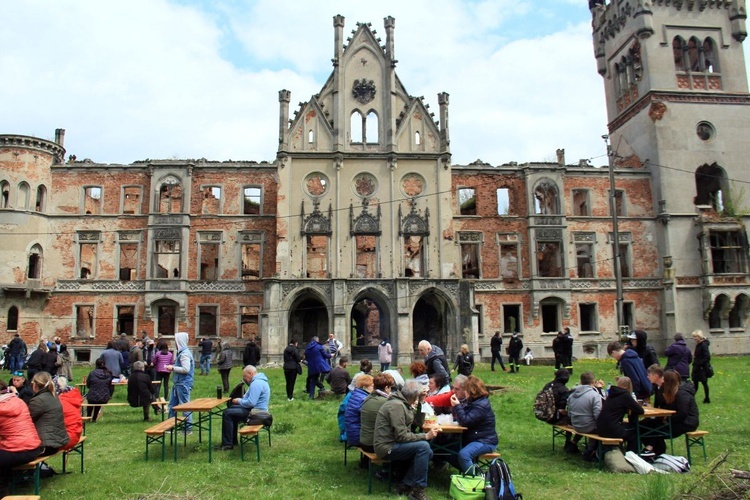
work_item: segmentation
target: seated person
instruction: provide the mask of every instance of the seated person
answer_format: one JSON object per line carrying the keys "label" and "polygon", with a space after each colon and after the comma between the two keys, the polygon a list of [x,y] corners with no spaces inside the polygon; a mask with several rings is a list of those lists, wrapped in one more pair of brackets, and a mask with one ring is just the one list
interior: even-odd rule
{"label": "seated person", "polygon": [[365,399],[360,410],[360,436],[359,434],[360,447],[367,452],[374,453],[374,449],[373,444],[375,423],[378,412],[390,395],[395,383],[393,377],[389,374],[384,372],[377,375],[373,378],[373,390]]}
{"label": "seated person", "polygon": [[26,463],[40,455],[42,451],[42,444],[30,415],[28,406],[14,392],[9,390],[5,382],[0,379],[0,489],[10,483],[11,469],[16,466]]}
{"label": "seated person", "polygon": [[392,386],[393,390],[401,390],[403,387],[405,382],[402,373],[402,368],[396,369],[389,369],[382,372],[390,375],[393,379],[393,384]]}
{"label": "seated person", "polygon": [[454,381],[453,388],[454,394],[451,398],[451,403],[454,419],[462,426],[468,429],[462,433],[462,446],[457,458],[451,455],[448,461],[458,466],[458,470],[463,473],[469,471],[478,456],[495,451],[498,444],[498,437],[495,426],[495,416],[488,398],[489,394],[482,380],[472,375],[467,377],[464,384],[458,384]]}
{"label": "seated person", "polygon": [[[128,382],[127,400],[131,407],[142,407],[144,421],[151,421],[150,413],[150,409],[155,399],[155,387],[149,374],[145,372],[145,363],[139,360],[133,363],[131,368],[132,372]],[[159,406],[153,405],[155,413],[159,413],[161,410]]]}
{"label": "seated person", "polygon": [[[665,370],[663,378],[663,384],[661,388],[663,396],[664,404],[659,407],[677,411],[671,417],[672,438],[680,437],[687,432],[695,431],[699,425],[699,412],[695,398],[695,387],[692,383],[683,381],[680,374],[672,370]],[[646,446],[640,456],[647,457],[657,456],[666,452],[666,444],[663,437],[654,437],[646,440]],[[643,426],[650,427],[660,426],[663,422],[656,422],[657,419],[649,419],[641,423]]]}
{"label": "seated person", "polygon": [[[624,439],[627,443],[628,450],[636,452],[638,447],[634,418],[644,413],[643,407],[632,397],[633,388],[629,377],[622,376],[617,379],[617,385],[610,387],[608,396],[604,402],[596,422],[596,426],[599,436]],[[624,425],[623,418],[625,414],[629,414],[629,425]]]}
{"label": "seated person", "polygon": [[[543,387],[542,391],[546,391],[550,387],[555,397],[555,416],[548,422],[552,425],[566,425],[570,423],[567,412],[567,402],[570,392],[566,386],[569,380],[570,374],[566,368],[561,368],[556,371],[554,380],[548,383]],[[575,436],[566,431],[564,450],[573,453],[579,453],[577,444],[581,437],[577,435]]]}
{"label": "seated person", "polygon": [[409,367],[412,377],[416,380],[426,388],[428,387],[429,383],[429,377],[427,374],[427,367],[425,363],[421,361],[414,361]]}
{"label": "seated person", "polygon": [[14,371],[11,380],[11,385],[9,386],[9,390],[16,393],[27,405],[30,400],[33,393],[30,385],[28,381],[25,377],[23,371]]}
{"label": "seated person", "polygon": [[[452,389],[432,396],[428,395],[425,399],[425,403],[428,403],[432,405],[436,414],[452,414],[451,399],[455,391]],[[454,388],[457,384],[463,386],[465,383],[467,377],[463,375],[457,375],[453,383]]]}
{"label": "seated person", "polygon": [[70,439],[65,425],[62,406],[56,395],[52,378],[48,372],[39,372],[33,377],[31,386],[34,393],[29,404],[29,412],[33,421],[44,448],[41,454],[45,456],[54,454],[69,443]]}
{"label": "seated person", "polygon": [[[106,367],[105,360],[101,357],[95,361],[95,369],[89,373],[86,382],[88,390],[86,395],[86,399],[89,404],[105,404],[111,399],[113,386],[112,381],[113,375]],[[101,406],[87,406],[87,416],[92,416],[92,422],[96,422],[99,416],[101,410]]]}
{"label": "seated person", "polygon": [[449,392],[451,388],[444,376],[438,373],[433,373],[435,374],[430,375],[428,381],[428,396],[433,396]]}
{"label": "seated person", "polygon": [[258,372],[256,367],[249,365],[243,369],[243,381],[249,386],[242,398],[236,398],[232,400],[232,406],[224,410],[222,418],[222,444],[217,449],[230,451],[237,442],[237,433],[239,421],[249,424],[265,424],[271,416],[268,410],[271,393],[266,375]]}
{"label": "seated person", "polygon": [[[360,411],[365,400],[373,390],[373,377],[370,375],[361,375],[357,380],[357,388],[353,391],[350,394],[344,417],[347,442],[348,446],[356,447],[360,446],[361,415]],[[368,464],[366,457],[362,456],[360,462],[361,468],[367,468]]]}
{"label": "seated person", "polygon": [[58,398],[62,406],[64,423],[69,437],[69,443],[62,450],[69,450],[77,445],[83,431],[83,423],[81,413],[81,406],[83,401],[83,397],[78,389],[69,385],[66,377],[60,376],[56,376],[53,380]]}
{"label": "seated person", "polygon": [[338,395],[345,395],[348,391],[348,386],[351,381],[351,377],[346,369],[348,361],[347,356],[342,356],[339,360],[339,364],[328,373],[326,380],[330,385],[332,392]]}
{"label": "seated person", "polygon": [[360,362],[360,371],[353,376],[348,388],[350,392],[355,390],[357,386],[356,385],[357,378],[362,375],[372,375],[372,370],[373,366],[371,361],[367,359],[362,359]]}
{"label": "seated person", "polygon": [[[576,386],[571,392],[568,398],[567,409],[569,419],[571,424],[577,433],[597,433],[596,424],[596,420],[601,411],[603,398],[602,388],[605,386],[602,380],[597,381],[592,372],[583,372],[580,377],[580,385]],[[588,446],[584,454],[584,458],[591,458],[597,447],[597,442],[593,440],[589,440]]]}

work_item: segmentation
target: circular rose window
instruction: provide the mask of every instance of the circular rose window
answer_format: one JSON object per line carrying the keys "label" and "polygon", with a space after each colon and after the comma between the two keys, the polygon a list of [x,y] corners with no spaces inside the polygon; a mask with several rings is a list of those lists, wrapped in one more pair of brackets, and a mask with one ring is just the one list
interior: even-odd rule
{"label": "circular rose window", "polygon": [[360,173],[353,178],[353,189],[357,195],[363,198],[368,198],[372,196],[377,192],[378,184],[376,177],[369,173]]}
{"label": "circular rose window", "polygon": [[314,197],[319,197],[324,195],[327,191],[329,185],[328,178],[323,174],[319,172],[314,172],[307,175],[304,181],[304,189],[307,194]]}
{"label": "circular rose window", "polygon": [[715,134],[715,130],[711,123],[705,122],[699,122],[696,128],[696,132],[699,138],[704,141],[707,141],[714,137]]}
{"label": "circular rose window", "polygon": [[404,195],[409,198],[417,197],[424,191],[425,181],[423,177],[416,173],[410,173],[401,178],[401,190]]}

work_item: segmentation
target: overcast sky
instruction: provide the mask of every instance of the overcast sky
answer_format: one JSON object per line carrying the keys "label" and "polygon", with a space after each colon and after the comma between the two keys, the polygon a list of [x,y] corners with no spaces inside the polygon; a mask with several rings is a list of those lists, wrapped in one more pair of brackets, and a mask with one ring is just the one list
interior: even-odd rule
{"label": "overcast sky", "polygon": [[340,14],[346,17],[345,36],[360,22],[370,22],[384,41],[383,17],[396,18],[395,41],[398,74],[410,95],[422,95],[436,112],[438,91],[450,93],[452,162],[464,165],[479,158],[492,164],[554,160],[556,148],[565,148],[567,163],[575,163],[581,158],[593,158],[595,166],[606,163],[601,135],[607,132],[602,79],[596,72],[587,0],[492,0],[488,1],[424,0],[362,2],[330,0],[70,0],[53,2],[42,0],[12,0],[3,2],[3,28],[0,32],[0,134],[21,134],[53,139],[55,128],[66,128],[66,152],[101,163],[130,163],[142,159],[194,158],[273,161],[277,149],[278,90],[292,91],[291,110],[320,90],[332,70],[333,48],[332,16]]}

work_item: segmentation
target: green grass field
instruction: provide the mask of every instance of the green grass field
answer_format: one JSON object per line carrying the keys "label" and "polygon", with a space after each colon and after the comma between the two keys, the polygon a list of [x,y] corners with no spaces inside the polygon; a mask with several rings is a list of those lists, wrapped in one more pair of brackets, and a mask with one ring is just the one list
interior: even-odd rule
{"label": "green grass field", "polygon": [[[373,484],[374,494],[368,497],[366,472],[358,468],[356,456],[345,468],[336,422],[337,401],[308,401],[303,394],[304,377],[298,378],[296,399],[291,402],[286,401],[283,372],[279,369],[267,369],[273,393],[271,410],[275,417],[272,449],[262,438],[261,463],[256,463],[253,448],[242,463],[238,447],[230,452],[215,452],[213,463],[208,463],[207,443],[199,444],[197,434],[188,437],[188,448],[180,447],[179,461],[174,463],[168,446],[168,461],[161,463],[159,447],[152,447],[149,462],[144,460],[145,444],[144,429],[150,424],[143,422],[140,409],[124,407],[106,409],[102,421],[87,426],[86,471],[82,476],[73,457],[68,474],[42,480],[42,498],[218,499],[243,498],[284,499],[299,498],[386,498],[386,484]],[[525,366],[519,374],[491,372],[488,365],[478,365],[475,373],[489,384],[505,386],[506,391],[491,397],[496,414],[500,441],[499,450],[511,469],[517,489],[527,499],[591,498],[616,497],[620,500],[673,498],[696,483],[707,484],[702,476],[708,468],[699,453],[690,474],[665,476],[616,475],[598,471],[596,465],[563,453],[559,447],[552,453],[550,427],[534,418],[532,411],[534,396],[541,386],[554,377],[551,366]],[[700,404],[700,428],[712,432],[707,438],[709,462],[722,452],[730,451],[726,466],[748,470],[750,462],[750,440],[746,412],[750,405],[750,393],[747,389],[750,370],[747,357],[713,358],[716,375],[711,381],[711,405]],[[617,374],[614,361],[589,360],[575,363],[574,380],[585,370],[593,370],[598,377],[611,382]],[[430,469],[428,494],[432,498],[447,498],[451,472],[438,472]],[[215,396],[220,375],[214,370],[209,377],[196,377],[192,398]],[[686,455],[683,437],[675,440],[675,454]],[[126,388],[118,387],[113,401],[125,401]],[[214,444],[220,441],[220,422],[214,419]],[[89,370],[77,366],[74,380],[80,380]],[[49,461],[56,470],[61,471],[61,458],[55,457]],[[15,494],[33,493],[32,487],[24,484]],[[241,369],[232,370],[232,382],[239,382]],[[700,494],[691,498],[707,498]]]}

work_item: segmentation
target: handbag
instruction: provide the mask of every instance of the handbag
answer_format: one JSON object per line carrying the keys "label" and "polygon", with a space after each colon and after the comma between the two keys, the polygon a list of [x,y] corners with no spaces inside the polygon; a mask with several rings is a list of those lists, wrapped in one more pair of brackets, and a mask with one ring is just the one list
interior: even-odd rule
{"label": "handbag", "polygon": [[711,364],[709,362],[706,367],[706,377],[708,378],[712,378],[714,375],[714,370]]}
{"label": "handbag", "polygon": [[298,363],[297,366],[297,370],[296,368],[297,375],[302,375],[303,372],[302,365]]}
{"label": "handbag", "polygon": [[464,474],[455,474],[451,475],[451,479],[449,491],[449,498],[457,500],[485,500],[485,479],[483,475],[472,475],[470,469]]}

